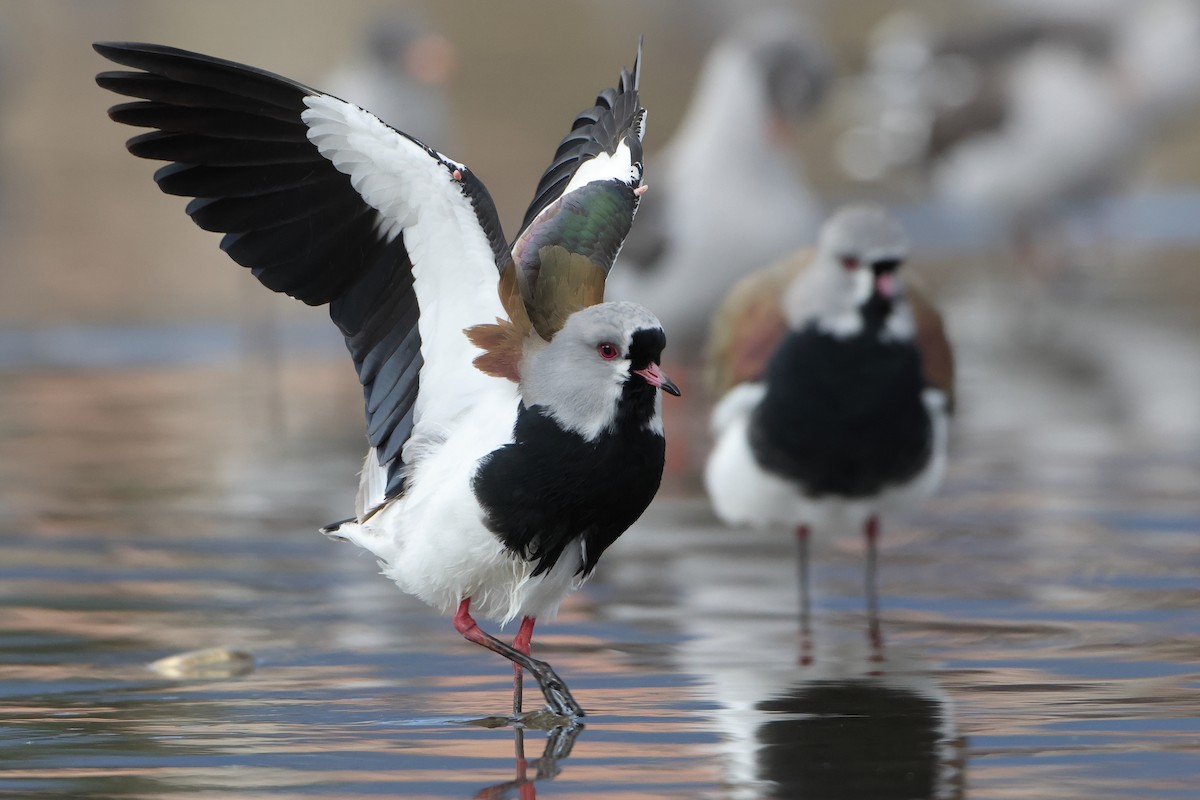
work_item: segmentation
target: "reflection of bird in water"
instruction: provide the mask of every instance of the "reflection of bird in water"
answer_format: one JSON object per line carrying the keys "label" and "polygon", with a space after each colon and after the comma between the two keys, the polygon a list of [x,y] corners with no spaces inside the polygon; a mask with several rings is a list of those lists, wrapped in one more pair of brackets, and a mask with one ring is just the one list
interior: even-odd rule
{"label": "reflection of bird in water", "polygon": [[635,298],[656,310],[670,334],[677,355],[700,347],[712,314],[726,292],[741,275],[812,241],[821,213],[819,204],[803,181],[795,163],[790,134],[795,125],[809,115],[823,98],[831,69],[827,53],[807,20],[776,11],[753,16],[717,42],[703,65],[688,111],[656,163],[652,186],[639,213],[639,222],[624,246],[612,283],[613,296]]}
{"label": "reflection of bird in water", "polygon": [[907,646],[890,646],[884,659],[856,631],[817,622],[811,649],[795,644],[797,628],[794,616],[775,612],[790,605],[794,592],[784,570],[777,570],[778,549],[732,548],[725,542],[718,551],[687,555],[677,567],[667,569],[680,596],[675,606],[692,612],[672,617],[684,624],[682,641],[675,649],[681,670],[694,676],[720,737],[719,751],[729,798],[958,798],[964,796],[965,756],[952,701],[936,679],[935,665]]}
{"label": "reflection of bird in water", "polygon": [[907,286],[900,269],[909,252],[905,232],[884,210],[872,206],[850,206],[837,211],[821,230],[816,250],[745,278],[718,314],[709,355],[714,387],[723,396],[711,415],[716,442],[705,469],[705,485],[717,515],[727,523],[762,527],[780,524],[795,525],[800,544],[801,585],[807,586],[807,541],[811,530],[863,529],[868,547],[867,583],[874,641],[879,641],[875,608],[875,554],[880,514],[913,506],[936,488],[944,471],[948,406],[952,401],[953,361],[938,313],[919,292]]}
{"label": "reflection of bird in water", "polygon": [[550,730],[541,756],[531,762],[526,758],[524,731],[520,726],[514,728],[515,752],[515,775],[513,779],[486,787],[475,794],[476,800],[503,800],[517,796],[523,800],[533,800],[536,796],[536,782],[549,780],[558,775],[561,769],[560,763],[569,756],[575,741],[584,728],[580,723],[569,726],[555,727]]}
{"label": "reflection of bird in water", "polygon": [[765,783],[763,797],[878,798],[958,798],[964,796],[964,764],[950,701],[932,678],[918,669],[908,673],[890,666],[855,675],[852,668],[842,676],[823,678],[808,677],[805,670],[798,670],[790,684],[767,691],[751,710],[756,724],[747,747],[752,748],[753,780]]}
{"label": "reflection of bird in water", "polygon": [[[514,712],[520,711],[522,669],[534,675],[553,712],[572,718],[584,713],[549,665],[529,656],[534,621],[554,615],[563,598],[591,574],[603,552],[644,510],[658,489],[664,454],[659,389],[679,393],[658,367],[666,336],[652,313],[632,303],[603,303],[604,282],[641,197],[641,136],[644,111],[638,99],[639,61],[577,118],[543,177],[521,231],[510,250],[488,191],[471,171],[347,102],[252,67],[157,45],[97,44],[103,56],[135,70],[100,74],[100,85],[143,101],[114,105],[109,114],[118,122],[156,129],[129,140],[134,155],[168,161],[154,176],[164,192],[193,197],[186,210],[201,227],[225,233],[221,247],[267,286],[313,305],[327,304],[347,343],[364,389],[370,450],[364,465],[355,516],[325,529],[376,554],[386,574],[408,593],[454,614],[454,626],[465,638],[504,656],[514,663]],[[491,620],[523,619],[512,647],[480,630],[471,609]]]}
{"label": "reflection of bird in water", "polygon": [[870,180],[908,171],[926,179],[934,198],[1002,224],[1027,263],[1044,278],[1064,279],[1061,251],[1065,244],[1058,222],[1085,202],[1111,190],[1139,154],[1200,99],[1200,5],[1192,0],[1150,0],[1111,5],[1082,17],[1021,16],[1007,25],[990,24],[985,30],[933,36],[917,16],[901,11],[886,19],[874,35],[863,105],[870,119],[851,129],[841,141],[841,162],[856,177]]}

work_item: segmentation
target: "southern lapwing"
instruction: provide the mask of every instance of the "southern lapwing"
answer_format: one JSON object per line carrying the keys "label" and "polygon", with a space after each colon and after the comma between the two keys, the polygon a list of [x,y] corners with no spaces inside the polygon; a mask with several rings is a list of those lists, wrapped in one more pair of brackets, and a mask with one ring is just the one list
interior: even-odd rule
{"label": "southern lapwing", "polygon": [[815,249],[745,278],[722,306],[709,347],[710,379],[722,398],[711,414],[716,442],[705,467],[705,485],[717,515],[729,524],[795,526],[800,543],[803,616],[807,622],[807,545],[810,529],[862,528],[866,536],[868,553],[867,583],[873,641],[879,642],[874,572],[880,514],[913,505],[937,488],[945,466],[948,415],[953,399],[953,359],[940,317],[932,304],[904,280],[900,269],[909,252],[906,233],[890,215],[873,205],[840,208],[823,226]]}
{"label": "southern lapwing", "polygon": [[[604,551],[638,518],[658,490],[664,459],[660,390],[680,393],[658,367],[666,336],[656,316],[632,302],[603,303],[604,283],[643,194],[641,138],[645,113],[638,96],[640,59],[575,119],[542,177],[517,238],[508,245],[489,194],[475,173],[354,105],[278,75],[220,59],[154,44],[96,44],[99,54],[135,71],[103,72],[96,79],[102,87],[139,100],[115,106],[108,113],[117,122],[156,129],[128,140],[133,155],[171,162],[154,173],[163,192],[192,197],[186,211],[200,227],[224,233],[220,246],[270,289],[328,308],[350,351],[364,389],[369,446],[353,517],[323,530],[371,551],[401,589],[453,615],[461,635],[510,659],[514,665],[514,712],[520,711],[522,668],[534,676],[553,712],[571,718],[584,713],[549,664],[529,656],[534,621],[553,616],[564,597],[591,575]],[[498,621],[523,620],[511,646],[480,630],[471,613]]]}

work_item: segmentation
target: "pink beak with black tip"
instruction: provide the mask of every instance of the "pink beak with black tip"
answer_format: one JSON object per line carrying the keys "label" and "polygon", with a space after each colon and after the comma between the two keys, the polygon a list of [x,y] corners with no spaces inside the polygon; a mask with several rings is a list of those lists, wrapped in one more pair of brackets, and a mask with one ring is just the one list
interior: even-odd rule
{"label": "pink beak with black tip", "polygon": [[681,391],[662,371],[658,363],[650,362],[646,368],[637,370],[632,370],[633,373],[639,375],[649,384],[675,396],[681,396]]}

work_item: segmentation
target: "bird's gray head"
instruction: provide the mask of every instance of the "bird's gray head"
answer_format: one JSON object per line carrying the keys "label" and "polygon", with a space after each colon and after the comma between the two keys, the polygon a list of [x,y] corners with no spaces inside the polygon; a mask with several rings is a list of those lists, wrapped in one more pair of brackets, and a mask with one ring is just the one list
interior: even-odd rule
{"label": "bird's gray head", "polygon": [[404,12],[382,15],[371,21],[365,35],[367,53],[380,66],[411,78],[422,84],[436,86],[445,84],[456,69],[458,57],[454,46],[449,39],[433,30],[419,14],[409,10]]}
{"label": "bird's gray head", "polygon": [[609,302],[587,307],[572,314],[550,343],[530,355],[522,369],[521,391],[525,406],[540,406],[563,427],[591,440],[626,423],[662,434],[660,389],[678,396],[679,390],[662,372],[659,364],[666,339],[660,321],[645,308],[631,302]]}
{"label": "bird's gray head", "polygon": [[813,263],[789,288],[784,300],[785,310],[794,328],[815,320],[822,329],[840,336],[855,335],[864,329],[875,330],[888,329],[892,335],[904,336],[907,316],[893,314],[903,297],[903,284],[899,271],[909,252],[908,238],[900,224],[882,208],[872,205],[852,205],[840,209],[821,227]]}
{"label": "bird's gray head", "polygon": [[824,97],[832,76],[831,59],[810,21],[801,16],[777,8],[753,17],[739,29],[737,35],[749,52],[762,78],[769,105],[776,119],[783,123],[797,120],[812,112]]}

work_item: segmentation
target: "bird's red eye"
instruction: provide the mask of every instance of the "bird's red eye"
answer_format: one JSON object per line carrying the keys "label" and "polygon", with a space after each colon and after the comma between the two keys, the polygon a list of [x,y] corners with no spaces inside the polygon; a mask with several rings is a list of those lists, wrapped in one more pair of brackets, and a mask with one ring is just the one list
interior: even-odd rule
{"label": "bird's red eye", "polygon": [[854,256],[846,255],[839,258],[844,269],[851,271],[857,268],[859,264],[858,258]]}
{"label": "bird's red eye", "polygon": [[606,360],[611,360],[616,358],[620,354],[618,349],[613,343],[605,342],[597,345],[597,351],[602,358]]}

